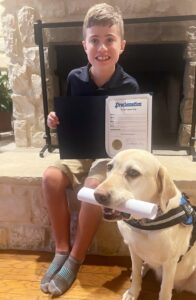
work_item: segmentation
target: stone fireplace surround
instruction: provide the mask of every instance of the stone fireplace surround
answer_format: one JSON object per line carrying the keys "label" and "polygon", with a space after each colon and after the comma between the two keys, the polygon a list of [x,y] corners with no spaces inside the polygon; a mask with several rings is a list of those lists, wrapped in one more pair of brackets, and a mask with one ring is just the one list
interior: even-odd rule
{"label": "stone fireplace surround", "polygon": [[[85,13],[89,6],[100,1],[85,1],[85,3],[74,1],[68,5],[68,1],[64,0],[59,0],[54,4],[49,1],[44,0],[40,1],[14,1],[9,0],[3,3],[5,8],[3,24],[7,55],[10,57],[10,63],[8,67],[10,82],[13,93],[12,97],[14,109],[13,113],[14,121],[14,130],[16,146],[31,147],[42,147],[45,143],[43,138],[45,130],[44,123],[42,94],[38,47],[35,45],[33,25],[39,19],[45,22],[81,21]],[[195,21],[185,21],[181,22],[162,22],[139,24],[130,24],[125,26],[125,34],[128,45],[156,44],[173,43],[185,45],[184,57],[182,57],[185,61],[182,95],[180,101],[180,124],[178,130],[178,141],[180,145],[188,145],[190,140],[194,91],[194,83],[196,59],[196,25]],[[148,0],[148,6],[142,1],[107,1],[109,3],[113,5],[117,5],[121,8],[124,18],[157,17],[191,15],[196,14],[196,6],[195,1],[189,1],[185,3],[177,1],[154,1]],[[81,41],[81,27],[58,28],[58,30],[48,29],[44,30],[44,48],[46,71],[46,77],[49,106],[49,110],[53,104],[53,98],[57,90],[56,85],[57,80],[53,71],[56,67],[55,59],[51,60],[53,48],[54,49],[53,45],[61,44],[68,45],[79,45]]]}

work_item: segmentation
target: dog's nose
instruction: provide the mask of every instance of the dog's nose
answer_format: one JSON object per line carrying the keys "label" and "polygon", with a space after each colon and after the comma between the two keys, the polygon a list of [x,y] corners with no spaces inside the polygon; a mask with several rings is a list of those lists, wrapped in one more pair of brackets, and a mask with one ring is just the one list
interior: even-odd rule
{"label": "dog's nose", "polygon": [[110,199],[110,195],[109,193],[102,190],[98,190],[94,192],[94,196],[97,202],[102,205],[109,205]]}

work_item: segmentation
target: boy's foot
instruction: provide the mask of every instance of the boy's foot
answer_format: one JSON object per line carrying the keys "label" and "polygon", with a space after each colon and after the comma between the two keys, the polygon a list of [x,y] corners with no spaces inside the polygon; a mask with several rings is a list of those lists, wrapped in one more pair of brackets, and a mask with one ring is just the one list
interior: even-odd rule
{"label": "boy's foot", "polygon": [[48,287],[49,283],[54,276],[61,268],[65,262],[68,257],[69,257],[69,253],[65,252],[65,253],[60,252],[62,253],[56,253],[53,260],[49,266],[48,270],[47,271],[44,275],[42,279],[40,285],[40,289],[41,287],[42,292],[47,293],[48,293]]}
{"label": "boy's foot", "polygon": [[53,295],[60,295],[67,291],[69,289],[76,278],[80,267],[82,262],[81,262],[77,260],[71,256],[69,256],[69,257],[64,264],[60,270],[53,278],[50,282],[48,288],[49,292]]}

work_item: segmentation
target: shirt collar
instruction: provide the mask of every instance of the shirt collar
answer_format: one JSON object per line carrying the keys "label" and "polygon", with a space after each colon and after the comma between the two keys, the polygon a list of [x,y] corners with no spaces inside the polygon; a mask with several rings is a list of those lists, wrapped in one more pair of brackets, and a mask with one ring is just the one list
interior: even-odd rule
{"label": "shirt collar", "polygon": [[[104,84],[101,88],[102,89],[109,88],[113,88],[119,86],[117,85],[121,85],[121,75],[120,77],[121,72],[119,71],[123,68],[118,64],[117,63],[115,70],[115,71],[110,80]],[[95,84],[90,77],[89,70],[91,66],[89,63],[83,68],[83,72],[80,73],[80,79],[85,82],[91,82]]]}

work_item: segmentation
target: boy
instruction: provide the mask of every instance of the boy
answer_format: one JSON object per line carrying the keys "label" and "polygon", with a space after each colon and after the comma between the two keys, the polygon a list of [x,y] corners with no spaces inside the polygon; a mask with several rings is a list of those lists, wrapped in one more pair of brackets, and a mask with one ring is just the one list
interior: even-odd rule
{"label": "boy", "polygon": [[[54,295],[58,295],[62,294],[69,289],[76,277],[80,266],[84,259],[90,244],[95,234],[101,220],[102,214],[100,207],[86,203],[82,203],[79,215],[78,226],[74,243],[71,250],[69,240],[69,225],[70,220],[69,211],[65,190],[70,187],[83,183],[82,179],[88,175],[84,183],[85,187],[93,188],[97,187],[105,178],[105,167],[108,159],[100,159],[93,162],[88,160],[63,160],[61,163],[49,168],[44,172],[43,179],[43,194],[48,206],[48,211],[55,239],[55,256],[46,273],[41,281],[41,288],[43,292],[49,292]],[[133,94],[139,91],[138,85],[134,78],[125,73],[121,67],[117,64],[119,57],[124,50],[125,46],[123,20],[119,10],[105,3],[101,3],[93,6],[88,11],[84,20],[83,29],[83,46],[89,62],[87,66],[73,70],[69,73],[67,81],[67,95],[76,96],[84,96]],[[59,122],[58,118],[53,111],[48,116],[47,123],[50,128],[56,128]]]}

